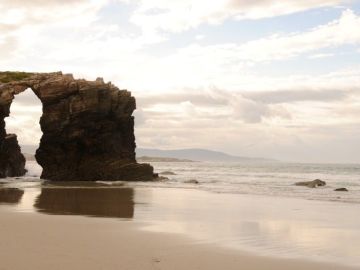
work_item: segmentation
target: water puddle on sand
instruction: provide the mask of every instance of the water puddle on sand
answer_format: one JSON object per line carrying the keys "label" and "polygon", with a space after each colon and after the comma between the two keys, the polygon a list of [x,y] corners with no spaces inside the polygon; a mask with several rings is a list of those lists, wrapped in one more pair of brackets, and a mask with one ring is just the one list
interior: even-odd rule
{"label": "water puddle on sand", "polygon": [[133,218],[134,214],[134,203],[133,199],[134,195],[134,190],[131,188],[43,188],[36,200],[34,206],[39,212],[51,214],[80,215],[102,217],[127,218]]}
{"label": "water puddle on sand", "polygon": [[34,184],[30,187],[6,187],[0,188],[0,205],[11,207],[16,211],[27,212],[38,212],[47,214],[68,215],[75,215],[99,217],[106,217],[128,219],[134,218],[134,189],[122,187],[118,188],[108,187],[95,183],[84,183],[80,182],[64,183],[58,183],[52,183],[38,184],[34,188]]}

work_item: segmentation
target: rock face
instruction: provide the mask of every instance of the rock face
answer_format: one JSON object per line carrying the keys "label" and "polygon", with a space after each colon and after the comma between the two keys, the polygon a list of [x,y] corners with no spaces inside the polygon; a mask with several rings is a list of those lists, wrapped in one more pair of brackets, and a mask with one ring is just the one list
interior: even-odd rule
{"label": "rock face", "polygon": [[[9,116],[10,106],[15,96],[30,87],[43,104],[43,114],[40,120],[40,124],[43,135],[38,149],[35,156],[37,161],[43,168],[41,178],[51,180],[71,181],[76,180],[90,181],[95,180],[135,180],[147,181],[153,179],[153,168],[148,164],[137,164],[135,156],[134,118],[132,114],[136,107],[135,99],[127,90],[120,90],[110,83],[105,83],[100,77],[95,81],[75,80],[72,75],[65,75],[60,72],[54,73],[26,73],[0,72],[0,143],[2,147],[0,153],[0,177],[24,174],[24,160],[16,140],[16,136],[9,141],[5,129],[4,117]],[[12,144],[7,153],[4,146]]]}
{"label": "rock face", "polygon": [[0,178],[11,177],[23,176],[26,172],[25,167],[25,159],[21,152],[17,139],[16,135],[12,134],[8,134],[0,140]]}
{"label": "rock face", "polygon": [[320,186],[325,186],[326,184],[326,182],[319,179],[316,179],[312,181],[299,182],[295,183],[295,185],[300,186],[306,186],[310,188],[314,188]]}

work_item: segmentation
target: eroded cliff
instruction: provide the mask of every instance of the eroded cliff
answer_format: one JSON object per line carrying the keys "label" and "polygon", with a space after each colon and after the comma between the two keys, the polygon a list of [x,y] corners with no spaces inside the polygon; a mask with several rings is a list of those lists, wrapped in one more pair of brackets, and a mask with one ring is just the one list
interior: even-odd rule
{"label": "eroded cliff", "polygon": [[[24,175],[24,165],[25,161],[20,151],[15,135],[6,133],[4,118],[9,116],[11,103],[15,96],[30,87],[43,104],[43,114],[40,120],[40,124],[43,135],[41,139],[39,148],[36,153],[36,159],[43,169],[41,178],[51,180],[71,181],[114,180],[135,180],[147,181],[153,179],[153,168],[148,164],[140,164],[136,162],[135,153],[134,118],[132,114],[136,107],[135,99],[127,90],[120,90],[111,83],[106,83],[100,78],[95,81],[90,81],[74,79],[71,74],[53,73],[38,73],[0,72],[0,177]],[[7,147],[9,143],[10,138],[11,147]]]}

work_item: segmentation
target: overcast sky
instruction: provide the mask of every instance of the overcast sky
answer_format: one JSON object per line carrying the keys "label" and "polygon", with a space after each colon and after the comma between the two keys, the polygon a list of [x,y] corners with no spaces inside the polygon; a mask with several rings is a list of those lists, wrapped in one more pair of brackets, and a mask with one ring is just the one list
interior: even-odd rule
{"label": "overcast sky", "polygon": [[[137,146],[170,149],[197,147],[223,151],[236,155],[270,157],[283,160],[317,162],[360,162],[360,1],[320,0],[275,1],[270,0],[84,0],[0,0],[0,70],[59,71],[73,74],[79,78],[93,79],[100,77],[132,92],[137,99],[136,124]],[[16,131],[22,144],[37,144],[41,132],[36,126],[41,106],[30,92],[17,96],[8,127],[10,131]]]}

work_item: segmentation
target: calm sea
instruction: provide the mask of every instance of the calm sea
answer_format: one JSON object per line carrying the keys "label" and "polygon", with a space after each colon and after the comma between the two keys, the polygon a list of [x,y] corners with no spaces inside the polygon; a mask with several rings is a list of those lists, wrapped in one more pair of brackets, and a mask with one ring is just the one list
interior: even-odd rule
{"label": "calm sea", "polygon": [[[226,163],[204,162],[154,162],[152,164],[158,173],[169,171],[174,173],[174,175],[163,175],[169,178],[168,181],[149,183],[136,183],[135,186],[152,186],[168,188],[174,187],[179,188],[190,188],[206,190],[219,193],[252,194],[273,196],[294,197],[315,200],[338,201],[352,203],[360,203],[360,164],[313,164],[291,163],[263,163],[259,164],[247,163]],[[322,179],[328,184],[324,187],[319,187],[314,189],[300,186],[295,186],[294,183],[300,181],[310,181],[316,179]],[[35,180],[39,177],[41,170],[35,162],[28,162],[28,175],[26,179],[30,178]],[[350,192],[335,192],[334,189],[343,187],[347,188]],[[188,180],[198,180],[199,184],[186,183]]]}
{"label": "calm sea", "polygon": [[[229,163],[207,162],[152,162],[156,172],[161,173],[170,171],[175,175],[163,175],[170,179],[166,181],[146,183],[142,182],[138,183],[131,183],[132,186],[150,186],[168,188],[186,188],[206,190],[218,193],[249,194],[286,197],[294,197],[312,200],[337,201],[351,203],[360,203],[360,164],[314,164],[292,163]],[[38,181],[41,173],[41,168],[34,162],[31,161],[27,163],[28,174],[20,180],[29,181]],[[316,179],[320,179],[326,181],[327,185],[325,187],[311,188],[300,186],[295,186],[294,183],[301,181],[310,181]],[[349,192],[335,192],[334,189],[343,187],[347,188]],[[190,180],[197,180],[199,184],[186,183]],[[108,182],[109,185],[116,185],[120,182]]]}

